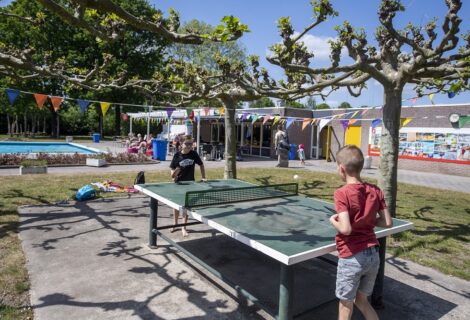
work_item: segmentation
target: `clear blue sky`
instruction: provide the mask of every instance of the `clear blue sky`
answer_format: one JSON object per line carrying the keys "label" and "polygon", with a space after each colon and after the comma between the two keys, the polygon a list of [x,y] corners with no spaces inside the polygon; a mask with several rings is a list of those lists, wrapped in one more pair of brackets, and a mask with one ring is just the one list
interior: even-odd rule
{"label": "clear blue sky", "polygon": [[[257,54],[264,60],[270,45],[280,41],[276,25],[276,20],[283,16],[290,16],[295,30],[299,32],[312,21],[312,10],[308,0],[200,0],[196,1],[186,0],[149,0],[155,7],[161,9],[167,16],[170,6],[179,12],[183,23],[193,19],[197,19],[213,25],[219,24],[221,18],[225,15],[233,15],[239,17],[241,21],[249,26],[251,32],[246,34],[241,41],[245,46],[248,54]],[[372,44],[374,40],[373,34],[375,29],[378,25],[377,12],[380,0],[332,0],[333,7],[341,14],[337,17],[324,23],[309,34],[306,40],[307,45],[316,55],[313,66],[322,66],[329,62],[327,46],[327,40],[336,36],[333,27],[347,20],[354,26],[364,28]],[[439,27],[447,10],[444,0],[401,0],[407,10],[403,13],[399,13],[395,21],[398,27],[402,27],[408,23],[424,25],[436,16]],[[363,105],[378,106],[383,103],[382,87],[372,80],[367,90],[358,98],[353,98],[344,90],[333,94],[328,97],[326,102],[333,107],[344,101],[349,101],[355,108]],[[434,102],[443,104],[458,103],[470,103],[470,93],[464,93],[450,99],[445,95],[438,95],[434,96]],[[470,30],[470,1],[464,0],[459,16],[464,20],[461,26],[461,33]],[[277,78],[282,77],[282,71],[264,62],[263,66],[267,67],[271,74]],[[411,98],[415,96],[414,92],[408,86],[403,93],[403,99]],[[429,98],[424,97],[417,100],[417,105],[430,104]],[[0,1],[0,6],[5,5],[11,2],[7,0]],[[411,101],[404,101],[404,105],[411,104]]]}

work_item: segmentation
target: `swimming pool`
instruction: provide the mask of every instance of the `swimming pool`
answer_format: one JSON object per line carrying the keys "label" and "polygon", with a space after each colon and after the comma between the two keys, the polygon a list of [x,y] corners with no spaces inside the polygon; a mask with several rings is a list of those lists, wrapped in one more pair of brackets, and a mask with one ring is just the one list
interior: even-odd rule
{"label": "swimming pool", "polygon": [[29,154],[34,153],[69,154],[77,153],[82,154],[96,154],[102,152],[100,150],[83,146],[83,145],[72,143],[39,142],[0,142],[0,154],[22,154],[27,153]]}

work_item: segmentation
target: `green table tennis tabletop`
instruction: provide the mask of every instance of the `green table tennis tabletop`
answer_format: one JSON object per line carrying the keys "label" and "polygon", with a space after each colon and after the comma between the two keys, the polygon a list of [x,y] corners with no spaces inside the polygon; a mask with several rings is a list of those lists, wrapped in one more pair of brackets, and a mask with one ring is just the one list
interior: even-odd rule
{"label": "green table tennis tabletop", "polygon": [[[287,196],[270,199],[225,204],[196,208],[187,211],[192,218],[202,222],[243,243],[287,265],[295,264],[330,252],[335,251],[335,230],[329,221],[329,217],[335,212],[333,204],[321,200],[299,196]],[[185,196],[187,191],[197,191],[249,187],[254,184],[234,179],[226,180],[211,180],[207,182],[193,182],[149,184],[135,186],[146,194],[176,209],[184,210]],[[394,227],[386,229],[376,228],[376,237],[382,237],[413,228],[412,223],[394,218]]]}

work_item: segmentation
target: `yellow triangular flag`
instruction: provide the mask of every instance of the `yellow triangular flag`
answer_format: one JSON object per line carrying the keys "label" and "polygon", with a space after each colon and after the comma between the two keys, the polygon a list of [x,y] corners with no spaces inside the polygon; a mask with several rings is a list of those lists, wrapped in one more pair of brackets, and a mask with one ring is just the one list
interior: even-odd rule
{"label": "yellow triangular flag", "polygon": [[314,118],[312,118],[311,123],[313,125],[315,125],[316,121],[316,119]]}
{"label": "yellow triangular flag", "polygon": [[307,125],[311,122],[311,119],[309,118],[304,118],[302,125],[302,130],[304,130]]}
{"label": "yellow triangular flag", "polygon": [[353,118],[360,112],[358,111],[357,111],[353,113],[351,117],[352,118]]}
{"label": "yellow triangular flag", "polygon": [[102,112],[103,117],[107,112],[111,104],[112,103],[106,102],[100,102],[100,103],[101,108]]}
{"label": "yellow triangular flag", "polygon": [[404,127],[405,126],[412,121],[413,118],[408,117],[406,118],[401,118],[400,121],[400,128]]}
{"label": "yellow triangular flag", "polygon": [[222,116],[224,113],[225,112],[225,108],[224,107],[221,107],[217,110],[219,111],[219,115]]}
{"label": "yellow triangular flag", "polygon": [[274,118],[273,125],[274,125],[279,121],[280,117],[281,116],[275,116]]}
{"label": "yellow triangular flag", "polygon": [[434,100],[433,102],[434,94],[434,93],[430,94],[429,93],[429,98],[432,104],[434,105]]}

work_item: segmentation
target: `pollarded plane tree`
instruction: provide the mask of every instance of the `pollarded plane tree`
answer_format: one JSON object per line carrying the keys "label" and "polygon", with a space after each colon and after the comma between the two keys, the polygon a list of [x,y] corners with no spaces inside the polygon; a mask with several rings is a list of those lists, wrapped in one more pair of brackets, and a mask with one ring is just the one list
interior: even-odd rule
{"label": "pollarded plane tree", "polygon": [[[95,67],[92,71],[86,70],[72,70],[65,64],[58,66],[52,63],[49,67],[47,63],[40,66],[34,64],[25,56],[6,55],[0,62],[15,72],[22,70],[27,73],[24,77],[36,75],[55,77],[95,90],[107,89],[122,90],[131,88],[141,90],[155,103],[165,103],[175,106],[180,106],[203,99],[220,101],[225,106],[226,138],[226,160],[225,177],[236,177],[236,152],[235,109],[240,101],[253,101],[266,96],[288,99],[294,99],[306,94],[313,95],[318,94],[323,95],[322,90],[327,87],[333,87],[330,91],[343,86],[350,87],[367,80],[368,76],[351,69],[336,75],[307,75],[297,72],[287,71],[285,80],[276,81],[270,77],[266,69],[259,67],[259,58],[255,56],[249,58],[249,66],[242,61],[237,61],[216,53],[214,60],[217,68],[210,70],[189,61],[177,60],[170,57],[164,71],[156,71],[150,78],[128,77],[125,72],[112,76],[105,70],[113,56],[108,54],[102,65]],[[247,26],[240,23],[238,18],[230,16],[222,18],[225,25],[217,26],[212,33],[181,32],[178,13],[171,10],[169,19],[163,19],[161,13],[157,10],[150,20],[146,17],[135,17],[110,1],[65,1],[61,2],[38,0],[42,4],[70,24],[84,29],[96,36],[101,41],[116,41],[128,26],[152,32],[174,42],[191,45],[202,45],[212,42],[235,40],[248,30]],[[300,64],[305,62],[304,58],[298,53],[306,50],[303,44],[296,43],[291,47],[296,50],[287,53],[293,62]],[[326,19],[331,9],[323,3],[315,7],[318,22]],[[307,86],[299,95],[298,90]]]}
{"label": "pollarded plane tree", "polygon": [[[460,35],[460,26],[462,19],[458,16],[463,3],[459,0],[445,0],[447,10],[439,32],[436,19],[423,26],[417,26],[410,23],[401,31],[394,26],[394,19],[397,13],[405,9],[399,0],[382,0],[378,12],[379,26],[375,33],[376,46],[369,44],[366,34],[363,30],[353,28],[347,21],[336,28],[338,35],[337,39],[330,42],[330,53],[331,65],[327,67],[315,68],[311,60],[312,54],[298,45],[304,35],[310,32],[327,17],[336,15],[328,0],[320,0],[319,3],[312,1],[317,20],[299,34],[294,34],[289,18],[280,19],[279,28],[284,42],[272,46],[273,55],[267,59],[273,64],[280,66],[288,72],[309,77],[321,75],[326,78],[339,74],[355,71],[356,80],[374,79],[382,85],[384,98],[380,167],[381,176],[379,183],[384,191],[387,203],[392,214],[396,214],[397,171],[400,119],[403,88],[408,84],[414,84],[418,94],[423,94],[425,89],[429,92],[457,92],[469,89],[468,81],[470,72],[470,32]],[[345,48],[352,63],[342,63],[341,52]],[[302,83],[296,95],[300,96],[309,88]],[[345,81],[333,78],[332,87],[336,86],[335,81]],[[350,94],[358,94],[351,90]],[[322,11],[327,14],[321,16]]]}
{"label": "pollarded plane tree", "polygon": [[[285,79],[277,80],[273,79],[265,68],[260,68],[259,57],[250,55],[247,62],[230,58],[216,53],[214,59],[215,68],[208,68],[194,63],[189,59],[177,59],[171,57],[166,68],[163,72],[156,72],[151,79],[131,79],[125,82],[108,82],[107,86],[114,88],[126,88],[130,87],[140,90],[150,97],[159,95],[161,101],[174,106],[181,106],[199,100],[218,100],[225,108],[225,154],[226,164],[224,174],[224,178],[236,178],[236,148],[235,111],[240,102],[254,101],[264,97],[269,97],[293,100],[306,95],[318,95],[324,98],[333,91],[341,87],[346,87],[354,94],[359,94],[363,84],[370,76],[352,69],[330,75],[321,74],[307,75],[294,71],[287,70]],[[300,64],[305,62],[299,52],[306,52],[304,43],[294,43],[293,48],[298,51],[286,53],[293,62]],[[317,24],[324,20],[332,10],[330,6],[321,3],[314,7],[317,13]],[[354,88],[358,89],[357,92],[353,92]]]}
{"label": "pollarded plane tree", "polygon": [[[0,31],[2,35],[0,42],[0,75],[4,76],[2,82],[5,87],[16,83],[16,87],[34,88],[48,85],[43,90],[59,95],[61,91],[77,95],[76,90],[88,91],[95,90],[102,99],[109,97],[130,96],[128,91],[110,92],[103,84],[110,79],[147,78],[160,66],[161,48],[170,43],[188,43],[196,45],[205,41],[221,42],[236,39],[241,36],[245,27],[228,17],[224,18],[225,23],[209,33],[179,32],[179,16],[172,10],[166,19],[161,12],[140,1],[44,1],[30,2],[19,0],[5,8],[0,8],[0,22],[5,28]],[[120,106],[116,106],[116,128],[119,123]],[[141,65],[135,65],[135,56],[142,56]],[[51,108],[52,119],[58,118],[58,114]],[[51,35],[51,31],[60,30],[60,34]],[[149,102],[154,103],[159,98],[152,97]],[[15,113],[19,108],[11,108]],[[51,25],[55,25],[56,29],[52,30]],[[75,34],[69,30],[76,30]]]}

